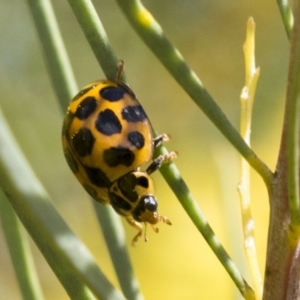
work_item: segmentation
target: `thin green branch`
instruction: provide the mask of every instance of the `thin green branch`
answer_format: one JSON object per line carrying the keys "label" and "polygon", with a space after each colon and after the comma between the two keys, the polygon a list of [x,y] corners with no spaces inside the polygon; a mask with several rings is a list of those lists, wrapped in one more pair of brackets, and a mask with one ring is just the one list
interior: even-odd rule
{"label": "thin green branch", "polygon": [[294,20],[292,10],[289,5],[289,1],[287,0],[277,0],[277,2],[280,12],[285,29],[286,32],[289,39],[292,31]]}
{"label": "thin green branch", "polygon": [[[86,38],[90,45],[99,63],[107,78],[111,80],[115,80],[118,68],[118,59],[113,50],[109,42],[107,35],[99,17],[91,1],[89,0],[67,0],[72,8],[75,15],[84,33]],[[125,73],[121,77],[121,81],[125,82]]]}
{"label": "thin green branch", "polygon": [[287,97],[287,111],[288,115],[287,122],[287,146],[288,150],[287,154],[288,174],[288,189],[289,203],[291,215],[291,222],[293,226],[300,226],[300,219],[299,178],[299,157],[300,137],[299,139],[300,131],[300,5],[298,0],[295,0],[295,22],[293,31],[291,37],[291,45],[290,64]]}
{"label": "thin green branch", "polygon": [[[65,113],[67,105],[78,90],[70,63],[67,54],[51,5],[49,1],[29,1],[30,6],[35,24],[39,33],[40,40],[43,46],[45,61],[48,66],[49,74],[55,90],[65,92],[57,95],[64,113]],[[111,208],[107,207],[102,207],[98,204],[94,204],[97,216],[105,214],[106,226],[103,226],[103,218],[98,218],[109,249],[111,258],[115,267],[115,270],[124,294],[129,299],[142,299],[136,277],[135,277],[128,253],[126,247],[123,242],[125,238],[124,231],[119,231],[116,227],[121,228],[121,224],[120,217],[115,214],[111,214]],[[115,79],[118,61],[110,46],[104,29],[92,4],[89,0],[78,1],[68,0],[96,56],[108,78]],[[121,248],[117,245],[124,245]],[[110,244],[113,240],[115,242]]]}
{"label": "thin green branch", "polygon": [[99,223],[100,223],[103,233],[109,252],[111,258],[122,290],[127,299],[131,299],[140,300],[144,299],[139,287],[139,283],[135,276],[133,267],[131,263],[126,244],[124,228],[120,220],[120,218],[113,209],[109,206],[104,206],[100,204],[93,200],[93,202]]}
{"label": "thin green branch", "polygon": [[[177,197],[183,207],[193,222],[221,263],[245,299],[250,300],[254,300],[254,293],[242,276],[235,264],[232,260],[211,228],[208,221],[184,181],[174,163],[163,165],[160,170],[163,176]],[[157,154],[167,154],[166,150],[163,146],[156,150]]]}
{"label": "thin green branch", "polygon": [[[98,203],[93,203],[97,217],[107,245],[120,285],[125,296],[129,299],[134,299],[138,300],[143,299],[139,286],[138,281],[135,276],[125,242],[125,235],[120,218],[116,213],[112,211],[111,207],[99,205]],[[86,38],[90,45],[99,63],[107,78],[110,79],[115,80],[118,68],[118,60],[109,42],[107,35],[99,17],[91,1],[87,0],[69,0],[69,3],[84,33]],[[121,79],[125,82],[125,76],[123,73]]]}
{"label": "thin green branch", "polygon": [[50,201],[48,195],[28,164],[13,137],[5,119],[0,111],[0,186],[26,229],[33,239],[54,272],[64,287],[71,299],[95,299],[94,295],[101,299],[125,299],[111,284],[103,274],[87,249],[71,231],[57,212]]}
{"label": "thin green branch", "polygon": [[[102,67],[106,61],[110,61],[114,68],[109,65],[107,67],[110,73],[117,65],[117,60],[112,57],[111,58],[112,50],[109,45],[107,37],[103,28],[100,22],[96,17],[96,14],[90,5],[85,6],[81,1],[73,1],[69,0],[76,16],[83,29],[85,34],[91,45]],[[236,283],[238,287],[244,295],[252,292],[243,279],[238,270],[216,237],[193,198],[188,197],[190,201],[187,202],[193,205],[187,205],[190,216],[195,223],[198,229],[201,231],[208,242],[213,248],[217,255]],[[98,212],[99,219],[103,224],[103,228],[109,226],[113,226],[115,225],[107,220],[108,212],[102,212],[102,208],[99,207]],[[111,240],[110,245],[117,245],[110,248],[110,252],[112,251],[117,253],[119,247],[123,247],[123,244],[119,241],[115,242],[113,237],[108,236]],[[191,195],[188,191],[183,198],[179,196],[184,206],[186,203],[186,195]],[[98,53],[95,49],[99,49],[100,45],[106,49],[103,53]],[[125,265],[121,258],[120,260],[115,266],[116,268],[121,265]],[[171,172],[169,175],[169,181],[175,180]],[[178,188],[183,181],[181,179],[179,184],[172,184]],[[109,77],[114,79],[116,73],[114,73]]]}
{"label": "thin green branch", "polygon": [[116,0],[133,27],[144,41],[169,71],[177,81],[221,132],[232,144],[248,162],[262,177],[269,189],[273,178],[273,175],[269,168],[264,164],[248,146],[244,141],[236,129],[232,125],[223,112],[202,84],[200,80],[197,76],[188,66],[180,53],[171,43],[165,35],[162,29],[150,13],[146,9],[139,0]]}
{"label": "thin green branch", "polygon": [[[108,67],[108,71],[115,70],[118,61],[110,57],[112,51],[110,47],[106,36],[100,21],[96,21],[94,12],[91,6],[83,7],[83,3],[79,1],[71,1],[69,0],[72,5],[74,12],[86,35],[99,61],[101,66],[103,66],[103,62],[110,60],[114,67],[113,69],[110,64]],[[228,270],[229,274],[233,277],[235,281],[242,293],[242,294],[247,295],[252,293],[252,291],[245,282],[234,264],[224,249],[220,244],[217,238],[213,233],[202,213],[199,214],[199,208],[195,201],[191,197],[193,205],[188,205],[189,213],[196,225],[203,233],[209,244],[213,246],[219,258]],[[105,219],[108,215],[107,211],[101,213],[102,207],[98,212],[99,219],[103,224],[103,226],[113,226],[115,225]],[[106,48],[105,53],[98,53],[95,49],[99,48],[92,37],[96,37],[96,41]],[[180,197],[185,205],[186,195],[191,195],[188,191],[184,198]],[[170,173],[169,177],[169,181],[175,179]],[[182,180],[180,180],[180,184],[175,184],[173,185],[180,188]],[[116,251],[117,247],[113,247],[112,251]],[[87,14],[89,10],[91,10],[91,15]],[[114,78],[115,73],[109,77]],[[99,31],[99,35],[93,31]],[[251,297],[247,299],[252,299]]]}
{"label": "thin green branch", "polygon": [[1,190],[0,191],[0,217],[3,229],[15,272],[23,299],[43,300],[44,298],[35,266],[34,261],[29,243],[28,236],[25,231],[10,204]]}
{"label": "thin green branch", "polygon": [[64,111],[66,111],[71,95],[73,96],[78,90],[72,69],[58,26],[50,0],[27,0],[28,6],[33,18],[34,23],[43,49],[44,60],[46,64],[48,72],[49,72],[52,85]]}

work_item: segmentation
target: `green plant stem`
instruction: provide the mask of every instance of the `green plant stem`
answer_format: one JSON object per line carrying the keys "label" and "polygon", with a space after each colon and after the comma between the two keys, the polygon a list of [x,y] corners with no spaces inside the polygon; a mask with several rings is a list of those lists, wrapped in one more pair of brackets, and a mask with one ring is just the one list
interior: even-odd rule
{"label": "green plant stem", "polygon": [[[112,208],[111,206],[105,206],[100,204],[93,200],[93,205],[94,205],[98,220],[101,226],[103,233],[109,252],[111,258],[122,290],[127,299],[133,299],[140,300],[144,299],[140,291],[139,284],[135,276],[134,272],[127,249],[124,228],[121,222],[120,218]],[[116,234],[112,234],[113,231]]]}
{"label": "green plant stem", "polygon": [[93,258],[86,248],[76,236],[71,231],[57,212],[49,200],[49,197],[31,169],[13,138],[4,116],[0,112],[0,186],[22,223],[33,239],[54,272],[64,287],[71,299],[95,299],[94,295],[100,299],[125,299],[111,284],[102,273],[99,269]]}
{"label": "green plant stem", "polygon": [[[111,80],[115,80],[118,68],[118,59],[110,45],[109,41],[104,28],[94,7],[90,0],[67,0],[72,8],[75,15],[84,33],[86,38],[90,45],[99,63],[107,78]],[[126,82],[125,75],[123,72],[121,79],[124,82]]]}
{"label": "green plant stem", "polygon": [[288,116],[287,121],[287,146],[288,150],[287,154],[288,174],[288,188],[289,204],[291,215],[291,225],[300,227],[300,220],[299,183],[299,157],[300,137],[299,139],[300,131],[300,5],[298,0],[295,0],[295,27],[291,36],[291,46],[290,63],[288,84],[287,101]]}
{"label": "green plant stem", "polygon": [[7,199],[0,189],[0,218],[12,261],[23,299],[42,300],[44,299],[35,266],[34,261],[29,243],[28,236],[25,231]]}
{"label": "green plant stem", "polygon": [[[117,62],[115,56],[111,57],[112,50],[109,46],[108,40],[100,21],[96,18],[96,14],[91,6],[84,1],[79,1],[69,0],[69,1],[80,24],[88,40],[104,71],[111,79],[115,78]],[[228,271],[230,275],[234,280],[243,295],[252,294],[252,291],[245,282],[234,264],[216,237],[193,198],[191,198],[190,205],[186,205],[186,195],[191,193],[187,193],[183,199],[180,193],[179,196],[184,207],[187,209],[190,216],[195,223],[197,227],[202,233],[207,241],[213,248],[217,255]],[[97,208],[97,213],[99,220],[102,224],[102,228],[113,226],[116,224],[107,220],[109,213],[108,209],[95,204]],[[123,247],[123,243],[119,241],[114,241],[114,238],[108,235],[110,239],[109,247],[114,244],[116,245],[110,248],[110,253],[114,252],[118,253],[120,247]],[[181,187],[174,182],[174,175],[169,174],[168,180],[173,182],[173,187]],[[116,263],[115,268],[122,266],[125,262],[120,258],[119,262],[115,261],[114,264]],[[103,46],[105,50],[103,54],[96,50]],[[106,72],[104,68],[108,68],[108,72],[114,71],[114,74]],[[110,61],[110,64],[104,65],[105,61]],[[173,190],[177,194],[178,190]],[[252,299],[251,297],[247,299]]]}
{"label": "green plant stem", "polygon": [[[29,5],[44,51],[44,56],[54,88],[57,93],[58,99],[64,113],[66,110],[67,106],[72,98],[78,90],[73,73],[57,23],[51,5],[49,1],[28,1]],[[105,32],[97,15],[90,1],[69,1],[87,36],[91,45],[98,57],[103,55],[104,59],[101,65],[105,70],[107,75],[112,74],[113,70],[117,69],[117,61],[112,54]],[[143,297],[136,291],[139,291],[137,281],[132,271],[132,267],[129,269],[130,261],[126,248],[124,246],[122,255],[120,248],[116,256],[114,251],[110,252],[115,267],[122,257],[123,263],[116,268],[116,272],[122,288],[124,287],[123,291],[127,298],[132,299],[140,299]],[[119,232],[117,232],[115,226],[111,228],[106,227],[102,229],[105,237],[114,237],[114,241],[120,239],[119,244],[124,240],[124,233],[122,237]],[[120,217],[108,213],[106,219],[108,224],[121,224]],[[109,208],[105,207],[101,210],[109,210]],[[111,66],[112,62],[115,63],[113,69]],[[98,216],[99,205],[96,211]]]}
{"label": "green plant stem", "polygon": [[[243,296],[248,300],[254,300],[254,293],[242,276],[235,264],[232,260],[211,228],[208,221],[184,181],[174,163],[170,163],[162,166],[160,170],[163,176],[177,197],[183,207],[193,222],[196,227],[202,235],[228,273]],[[161,147],[155,151],[157,155],[168,153],[164,147]]]}
{"label": "green plant stem", "polygon": [[[121,222],[120,217],[109,207],[102,206],[97,203],[94,203],[94,208],[110,254],[119,283],[126,298],[139,300],[143,298],[139,286],[138,281],[135,276],[125,242],[125,234]],[[76,18],[84,33],[86,38],[90,45],[103,71],[108,79],[115,80],[118,69],[118,60],[110,44],[104,28],[91,1],[89,0],[68,0],[70,5]],[[126,81],[124,71],[120,79],[125,82]]]}
{"label": "green plant stem", "polygon": [[70,100],[70,95],[75,95],[78,90],[72,69],[58,26],[50,0],[26,0],[33,19],[43,51],[44,60],[48,71],[50,75],[50,79],[55,92],[62,106],[64,112],[65,112]]}
{"label": "green plant stem", "polygon": [[197,76],[188,66],[180,53],[171,43],[165,35],[162,29],[152,16],[146,9],[139,0],[116,0],[122,10],[135,30],[177,81],[220,131],[231,143],[248,162],[261,176],[269,189],[273,178],[273,175],[269,168],[259,159],[253,151],[244,141],[237,130],[233,126],[205,88]]}
{"label": "green plant stem", "polygon": [[290,38],[291,32],[293,27],[294,19],[292,11],[289,5],[289,1],[287,0],[277,0],[277,2],[280,12],[285,29],[287,34],[288,38]]}
{"label": "green plant stem", "polygon": [[295,21],[291,35],[291,43],[290,60],[288,81],[284,119],[280,150],[276,170],[276,175],[270,198],[270,221],[268,238],[267,253],[263,300],[299,299],[300,279],[300,243],[299,210],[299,129],[299,99],[300,77],[299,67],[300,55],[300,5],[299,0],[296,0],[294,8]]}

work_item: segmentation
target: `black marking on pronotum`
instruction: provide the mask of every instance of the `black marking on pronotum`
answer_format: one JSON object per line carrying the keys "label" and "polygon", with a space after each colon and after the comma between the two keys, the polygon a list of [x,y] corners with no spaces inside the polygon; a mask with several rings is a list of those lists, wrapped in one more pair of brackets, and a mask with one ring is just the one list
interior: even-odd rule
{"label": "black marking on pronotum", "polygon": [[81,120],[84,120],[88,118],[95,110],[97,108],[98,102],[94,97],[90,97],[90,96],[82,100],[78,106],[75,113],[75,116]]}
{"label": "black marking on pronotum", "polygon": [[109,192],[109,196],[112,207],[120,214],[123,215],[125,214],[120,210],[129,211],[130,211],[132,207],[131,207],[130,203],[129,203],[123,198],[116,194],[112,192]]}
{"label": "black marking on pronotum", "polygon": [[118,186],[123,196],[131,202],[135,202],[138,200],[139,196],[135,189],[135,188],[138,183],[138,179],[134,174],[130,173],[120,178],[117,183],[118,183]]}

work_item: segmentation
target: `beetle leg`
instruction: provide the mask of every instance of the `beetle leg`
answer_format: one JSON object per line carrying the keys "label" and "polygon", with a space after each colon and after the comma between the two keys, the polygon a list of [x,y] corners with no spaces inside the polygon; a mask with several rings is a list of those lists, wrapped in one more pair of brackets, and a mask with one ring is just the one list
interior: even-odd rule
{"label": "beetle leg", "polygon": [[[138,239],[142,236],[143,230],[143,225],[140,223],[136,221],[130,217],[129,216],[126,220],[131,226],[138,230],[138,232],[134,237],[132,240],[132,246],[135,246]],[[146,234],[146,229],[144,234],[145,236],[145,241],[148,241]]]}
{"label": "beetle leg", "polygon": [[162,134],[160,135],[159,135],[153,139],[154,143],[154,148],[157,148],[162,142],[169,141],[171,137],[170,136],[169,134]]}
{"label": "beetle leg", "polygon": [[177,157],[177,153],[173,151],[168,154],[161,155],[159,156],[155,159],[153,161],[148,167],[146,170],[146,173],[150,175],[151,174],[157,170],[162,166],[162,164],[171,162],[171,161]]}

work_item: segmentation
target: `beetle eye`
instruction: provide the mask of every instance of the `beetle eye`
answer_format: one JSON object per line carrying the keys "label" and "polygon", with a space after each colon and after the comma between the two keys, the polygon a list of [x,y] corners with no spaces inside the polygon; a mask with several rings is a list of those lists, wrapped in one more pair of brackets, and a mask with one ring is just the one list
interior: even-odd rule
{"label": "beetle eye", "polygon": [[153,196],[148,195],[143,198],[144,208],[152,212],[158,211],[157,210],[158,205],[156,200],[154,196]]}

